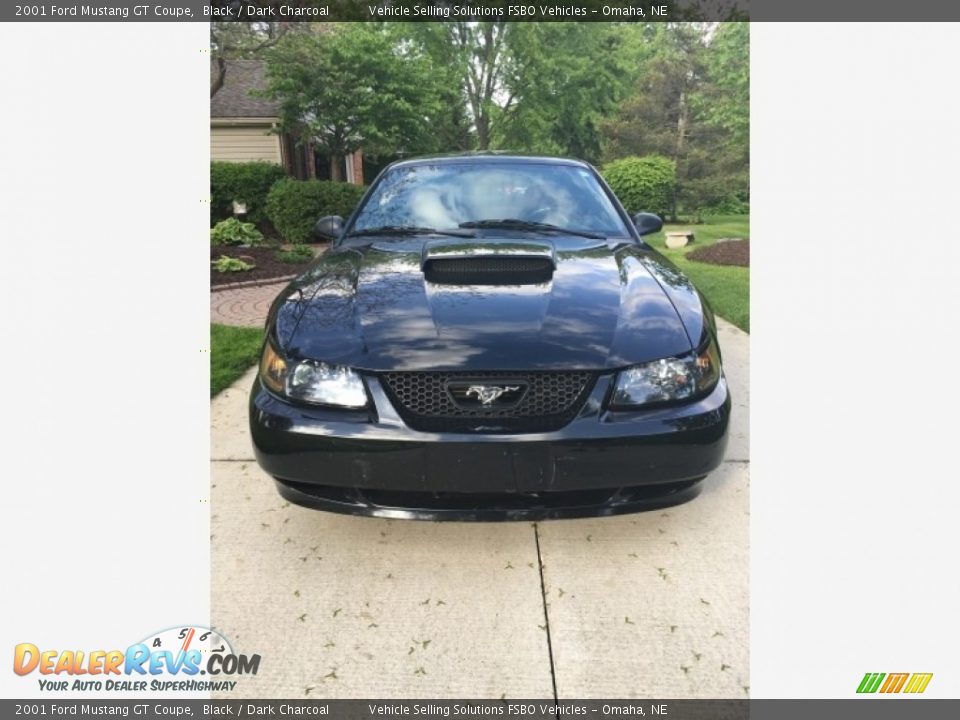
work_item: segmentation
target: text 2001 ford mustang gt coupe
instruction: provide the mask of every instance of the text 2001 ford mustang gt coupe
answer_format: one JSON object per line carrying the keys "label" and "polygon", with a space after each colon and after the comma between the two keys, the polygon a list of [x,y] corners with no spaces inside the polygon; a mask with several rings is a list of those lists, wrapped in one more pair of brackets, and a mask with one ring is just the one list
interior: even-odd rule
{"label": "text 2001 ford mustang gt coupe", "polygon": [[630,218],[594,169],[583,162],[548,158],[472,155],[402,161],[381,172],[349,221],[329,216],[317,222],[316,234],[334,240],[333,246],[284,290],[271,307],[260,369],[250,400],[250,425],[258,463],[275,478],[281,495],[295,503],[338,512],[419,519],[526,519],[615,514],[680,503],[696,496],[701,479],[722,461],[731,409],[713,317],[702,296],[680,272],[640,238],[661,228],[660,218],[644,213]]}

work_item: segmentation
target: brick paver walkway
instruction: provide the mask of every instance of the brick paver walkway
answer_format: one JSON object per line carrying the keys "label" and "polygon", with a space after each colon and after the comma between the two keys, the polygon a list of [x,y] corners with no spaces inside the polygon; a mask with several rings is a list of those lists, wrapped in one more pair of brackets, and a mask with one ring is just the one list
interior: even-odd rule
{"label": "brick paver walkway", "polygon": [[[289,283],[288,279],[275,283],[258,286],[217,290],[211,289],[211,323],[249,327],[263,327],[272,302],[284,287]],[[322,255],[329,247],[323,243],[311,246],[315,256]]]}
{"label": "brick paver walkway", "polygon": [[284,281],[276,284],[219,290],[212,290],[211,295],[211,322],[226,325],[254,327],[261,327],[264,323],[271,303],[288,282]]}

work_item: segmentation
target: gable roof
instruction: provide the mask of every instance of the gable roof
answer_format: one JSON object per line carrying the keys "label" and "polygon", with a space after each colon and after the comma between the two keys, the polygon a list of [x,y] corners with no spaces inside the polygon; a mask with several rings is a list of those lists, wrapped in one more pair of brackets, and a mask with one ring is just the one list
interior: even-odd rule
{"label": "gable roof", "polygon": [[[254,118],[275,118],[279,116],[280,102],[251,96],[251,91],[266,89],[266,84],[263,61],[257,60],[228,60],[226,73],[223,86],[210,100],[210,114],[212,118],[231,118],[235,117]],[[213,65],[210,72],[215,72]]]}

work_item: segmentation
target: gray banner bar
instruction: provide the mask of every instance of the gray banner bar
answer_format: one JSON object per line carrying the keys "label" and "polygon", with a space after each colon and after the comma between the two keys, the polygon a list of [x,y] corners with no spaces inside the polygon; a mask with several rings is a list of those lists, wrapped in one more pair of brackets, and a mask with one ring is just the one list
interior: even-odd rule
{"label": "gray banner bar", "polygon": [[565,718],[606,718],[690,720],[882,720],[937,720],[960,717],[960,700],[872,697],[842,700],[564,700],[557,702],[550,700],[332,700],[328,701],[278,700],[116,700],[91,698],[86,700],[0,700],[0,717],[99,717],[103,716],[151,719],[229,717],[288,717],[333,718],[348,720],[382,720],[386,718],[520,718],[531,720],[559,720]]}
{"label": "gray banner bar", "polygon": [[688,0],[559,0],[555,2],[508,0],[193,0],[155,2],[120,0],[94,0],[90,2],[32,2],[0,4],[0,21],[63,22],[105,21],[120,22],[208,22],[212,20],[261,21],[430,21],[474,19],[504,20],[517,22],[572,21],[625,21],[648,22],[694,20],[703,21],[736,20],[769,21],[939,21],[960,20],[960,3],[937,0],[913,0],[906,2],[891,0]]}

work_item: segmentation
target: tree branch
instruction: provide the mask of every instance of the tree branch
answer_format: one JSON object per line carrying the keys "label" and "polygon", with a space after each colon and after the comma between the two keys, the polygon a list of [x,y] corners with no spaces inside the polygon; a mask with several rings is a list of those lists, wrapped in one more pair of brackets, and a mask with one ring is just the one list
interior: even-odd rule
{"label": "tree branch", "polygon": [[211,98],[222,88],[224,83],[227,69],[226,62],[222,56],[218,56],[215,61],[216,63],[216,72],[211,82],[210,93]]}

